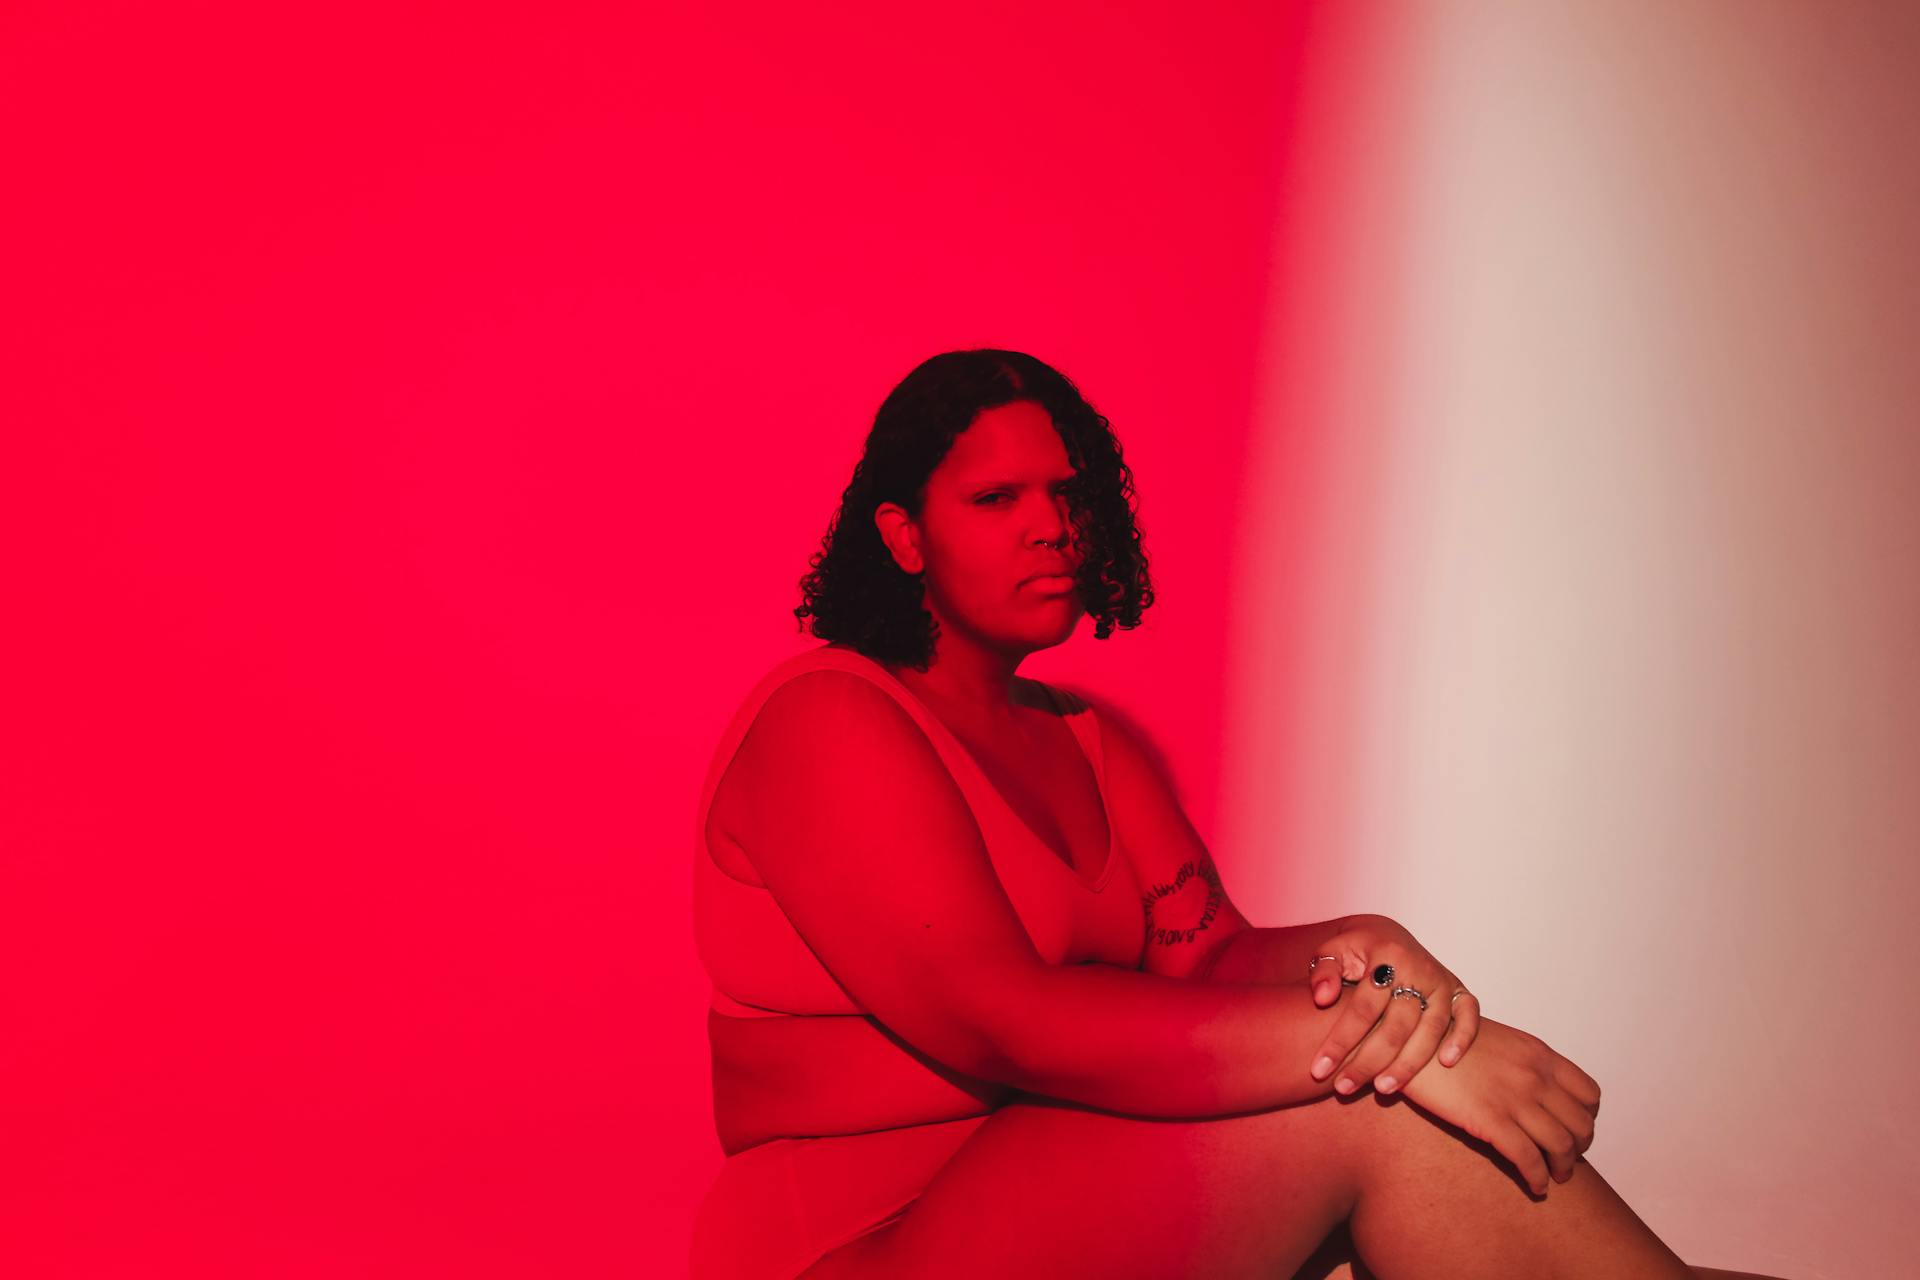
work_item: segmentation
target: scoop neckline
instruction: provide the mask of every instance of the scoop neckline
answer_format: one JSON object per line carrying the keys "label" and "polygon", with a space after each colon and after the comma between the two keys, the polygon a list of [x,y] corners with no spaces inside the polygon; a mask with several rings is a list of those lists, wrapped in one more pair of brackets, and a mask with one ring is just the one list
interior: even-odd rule
{"label": "scoop neckline", "polygon": [[[839,649],[836,645],[836,651],[849,654],[869,664],[918,706],[956,748],[995,800],[1030,839],[1040,847],[1050,861],[1088,892],[1098,893],[1107,885],[1117,862],[1118,836],[1108,798],[1104,762],[1089,752],[1081,734],[1069,724],[1069,731],[1077,747],[1093,772],[1109,834],[1105,863],[1092,883],[1083,878],[1077,868],[1062,858],[1031,827],[1010,804],[967,746],[914,691],[877,660],[852,649]],[[1060,716],[1064,722],[1092,713],[1091,704],[1083,702],[1080,711],[1063,711]],[[1060,702],[1051,686],[1036,680],[1057,708]]]}

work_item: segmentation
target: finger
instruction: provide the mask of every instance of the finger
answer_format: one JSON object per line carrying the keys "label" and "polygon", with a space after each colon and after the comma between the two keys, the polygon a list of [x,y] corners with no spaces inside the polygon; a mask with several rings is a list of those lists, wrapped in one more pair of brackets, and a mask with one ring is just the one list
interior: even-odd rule
{"label": "finger", "polygon": [[1564,1183],[1572,1176],[1578,1151],[1575,1137],[1543,1105],[1532,1104],[1516,1110],[1515,1119],[1539,1147],[1548,1164],[1554,1181]]}
{"label": "finger", "polygon": [[1538,1144],[1515,1122],[1509,1121],[1493,1127],[1488,1140],[1514,1167],[1534,1195],[1543,1197],[1547,1191],[1550,1170]]}
{"label": "finger", "polygon": [[1325,940],[1314,949],[1315,958],[1310,964],[1309,985],[1313,992],[1316,1006],[1325,1008],[1337,1003],[1345,988],[1353,984],[1345,981],[1345,977],[1357,964],[1356,958],[1362,955],[1362,940],[1349,931],[1337,934]]}
{"label": "finger", "polygon": [[1476,1039],[1480,1024],[1480,1003],[1478,997],[1466,990],[1456,997],[1451,997],[1449,1003],[1452,1025],[1439,1054],[1442,1065],[1450,1067],[1457,1063]]}
{"label": "finger", "polygon": [[[1317,1006],[1327,1007],[1336,1002],[1344,987],[1356,984],[1369,968],[1363,940],[1355,931],[1345,931],[1334,936],[1315,949],[1315,956],[1331,956],[1335,958],[1320,960],[1311,978]],[[1329,986],[1329,992],[1321,991],[1322,984]]]}
{"label": "finger", "polygon": [[1324,1008],[1337,1002],[1342,990],[1340,979],[1343,965],[1343,955],[1334,948],[1332,941],[1317,948],[1316,957],[1309,963],[1309,979],[1316,1006]]}
{"label": "finger", "polygon": [[1340,1067],[1335,1084],[1336,1092],[1343,1094],[1355,1092],[1363,1084],[1378,1078],[1403,1050],[1421,1020],[1417,1001],[1405,997],[1396,1000],[1390,999],[1380,1019],[1347,1061]]}
{"label": "finger", "polygon": [[1569,1060],[1562,1057],[1555,1064],[1554,1073],[1555,1081],[1595,1117],[1598,1113],[1601,1096],[1600,1086],[1590,1075]]}
{"label": "finger", "polygon": [[1310,1071],[1315,1080],[1325,1080],[1336,1065],[1345,1062],[1352,1051],[1368,1034],[1384,1010],[1388,995],[1387,991],[1367,984],[1355,989],[1333,1027],[1315,1055]]}
{"label": "finger", "polygon": [[1591,1145],[1596,1128],[1594,1115],[1577,1099],[1560,1088],[1548,1088],[1541,1099],[1541,1104],[1555,1120],[1567,1129],[1574,1139],[1576,1155],[1584,1154]]}
{"label": "finger", "polygon": [[[1428,1009],[1419,1015],[1417,1024],[1395,1058],[1374,1080],[1376,1091],[1383,1093],[1391,1093],[1402,1087],[1429,1063],[1447,1027],[1447,1015],[1441,1007],[1430,1001]],[[1418,1009],[1418,1002],[1403,997],[1398,1003],[1408,1004]]]}
{"label": "finger", "polygon": [[1357,984],[1366,978],[1372,966],[1368,954],[1361,947],[1359,941],[1355,938],[1344,950],[1341,976],[1344,982]]}

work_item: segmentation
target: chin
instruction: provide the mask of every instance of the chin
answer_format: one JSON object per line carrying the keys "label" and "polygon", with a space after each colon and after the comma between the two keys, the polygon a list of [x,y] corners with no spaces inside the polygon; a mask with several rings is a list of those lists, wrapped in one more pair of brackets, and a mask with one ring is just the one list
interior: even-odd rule
{"label": "chin", "polygon": [[1086,614],[1080,610],[1075,610],[1068,621],[1045,632],[1037,639],[1037,647],[1052,647],[1063,643],[1072,638]]}

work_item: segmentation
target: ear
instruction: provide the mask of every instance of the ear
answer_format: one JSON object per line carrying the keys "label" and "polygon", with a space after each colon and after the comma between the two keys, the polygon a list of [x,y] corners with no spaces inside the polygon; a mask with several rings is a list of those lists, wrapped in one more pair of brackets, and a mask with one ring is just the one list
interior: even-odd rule
{"label": "ear", "polygon": [[906,573],[919,575],[924,569],[924,562],[918,546],[917,531],[912,519],[897,503],[879,503],[874,514],[874,520],[880,536],[898,566]]}

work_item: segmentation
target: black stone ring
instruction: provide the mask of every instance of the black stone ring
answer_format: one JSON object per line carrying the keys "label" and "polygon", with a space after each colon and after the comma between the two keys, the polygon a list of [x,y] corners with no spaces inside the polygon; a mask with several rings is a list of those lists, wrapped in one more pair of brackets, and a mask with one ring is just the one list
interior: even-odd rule
{"label": "black stone ring", "polygon": [[1382,963],[1373,970],[1371,976],[1375,987],[1387,988],[1393,981],[1395,970],[1390,964]]}

